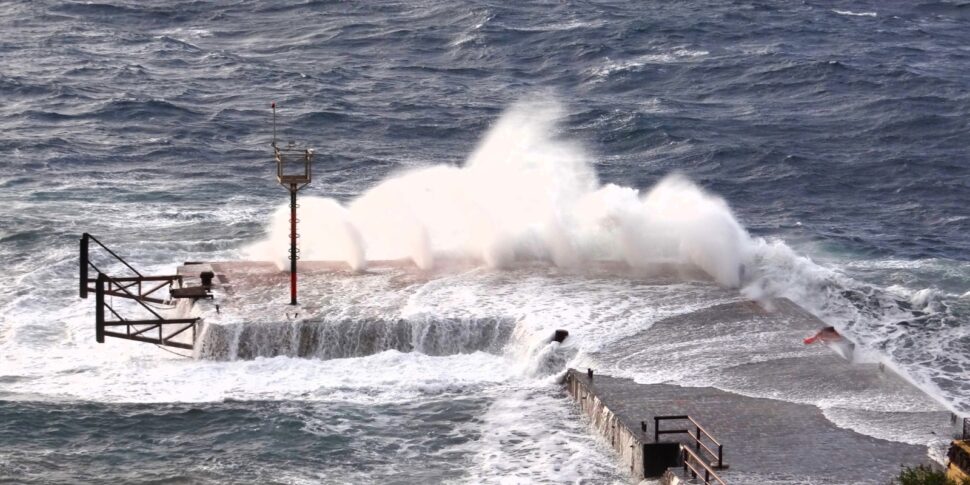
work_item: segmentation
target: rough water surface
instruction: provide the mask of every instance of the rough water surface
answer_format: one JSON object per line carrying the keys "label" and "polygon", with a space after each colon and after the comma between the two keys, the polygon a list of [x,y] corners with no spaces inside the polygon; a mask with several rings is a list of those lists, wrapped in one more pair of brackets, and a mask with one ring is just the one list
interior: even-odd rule
{"label": "rough water surface", "polygon": [[[763,2],[547,3],[158,1],[66,2],[13,0],[0,5],[0,256],[8,279],[0,288],[0,479],[18,483],[183,482],[220,483],[625,482],[607,446],[588,433],[554,382],[563,365],[596,365],[590,354],[664,319],[740,298],[789,297],[928,390],[954,411],[970,413],[970,164],[966,152],[970,123],[970,8],[957,2]],[[253,350],[243,358],[187,359],[130,341],[95,345],[92,302],[76,299],[76,243],[82,231],[97,235],[146,272],[170,273],[177,262],[239,259],[271,233],[272,214],[285,200],[270,159],[270,101],[279,103],[281,136],[317,148],[317,166],[306,196],[332,198],[348,207],[383,180],[435,165],[464,167],[512,105],[536,99],[559,100],[551,136],[576,151],[600,185],[621,187],[636,201],[675,171],[725,202],[750,238],[741,275],[708,265],[714,279],[741,288],[719,288],[705,278],[683,277],[671,281],[561,272],[549,265],[502,268],[505,255],[486,245],[483,265],[444,276],[384,284],[380,274],[308,291],[304,304],[342,303],[362,318],[343,320],[342,336],[363,327],[391,343],[358,352],[334,345],[310,358]],[[650,368],[637,377],[660,383],[718,385],[692,349],[682,349],[684,366],[662,375]],[[518,236],[516,250],[562,263],[557,247]],[[852,424],[867,402],[846,400],[830,421]],[[570,327],[576,340],[567,350],[545,345],[549,330]],[[418,329],[444,321],[458,340],[423,340]],[[514,179],[493,189],[500,204],[523,188]],[[891,438],[896,431],[866,420],[863,433]],[[725,375],[748,362],[742,354],[719,360]],[[484,321],[496,331],[467,328]],[[552,151],[553,162],[574,152]],[[571,240],[595,246],[596,237]]]}

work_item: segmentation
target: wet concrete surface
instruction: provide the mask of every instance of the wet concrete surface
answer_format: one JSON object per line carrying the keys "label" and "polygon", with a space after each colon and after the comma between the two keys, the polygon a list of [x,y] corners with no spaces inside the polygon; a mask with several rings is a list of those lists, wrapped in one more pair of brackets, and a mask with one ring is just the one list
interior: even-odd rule
{"label": "wet concrete surface", "polygon": [[[770,311],[760,304],[742,301],[715,306],[665,320],[593,353],[590,364],[598,367],[591,382],[585,369],[570,371],[568,378],[587,388],[620,423],[647,444],[654,441],[654,416],[688,414],[697,420],[724,445],[724,462],[730,466],[721,475],[729,483],[885,484],[898,473],[900,466],[930,463],[928,444],[947,441],[950,413],[925,393],[874,360],[844,358],[835,350],[847,351],[852,345],[844,340],[837,349],[824,345],[805,345],[801,340],[826,325],[789,300],[772,301]],[[684,423],[661,424],[662,429],[684,428]],[[661,440],[673,440],[678,435],[662,435]],[[641,432],[641,422],[646,422],[647,432]]]}

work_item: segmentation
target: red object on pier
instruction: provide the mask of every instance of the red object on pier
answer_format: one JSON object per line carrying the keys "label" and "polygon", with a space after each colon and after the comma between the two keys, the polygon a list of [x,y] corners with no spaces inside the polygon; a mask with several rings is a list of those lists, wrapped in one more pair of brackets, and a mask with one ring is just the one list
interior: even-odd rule
{"label": "red object on pier", "polygon": [[840,340],[843,338],[834,327],[830,326],[824,328],[812,336],[804,339],[803,342],[807,345],[815,343],[816,341],[827,342],[831,342]]}

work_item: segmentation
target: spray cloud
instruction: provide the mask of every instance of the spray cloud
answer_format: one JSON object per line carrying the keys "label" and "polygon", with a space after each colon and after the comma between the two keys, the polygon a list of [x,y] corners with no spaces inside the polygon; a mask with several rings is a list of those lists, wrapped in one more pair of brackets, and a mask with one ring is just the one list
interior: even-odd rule
{"label": "spray cloud", "polygon": [[[589,157],[580,145],[555,138],[555,124],[563,112],[557,103],[546,101],[515,104],[503,114],[462,167],[439,165],[410,171],[390,178],[373,187],[345,207],[332,199],[304,197],[301,203],[301,259],[346,261],[353,270],[363,270],[368,260],[407,259],[423,270],[432,269],[440,260],[457,259],[473,260],[494,268],[504,268],[526,260],[548,261],[560,267],[573,268],[600,261],[623,262],[636,269],[660,264],[689,266],[701,269],[721,285],[739,287],[750,251],[750,238],[722,199],[707,193],[681,175],[669,175],[644,194],[633,188],[599,183]],[[289,219],[285,205],[274,214],[267,240],[248,248],[249,257],[274,260],[284,268]]]}

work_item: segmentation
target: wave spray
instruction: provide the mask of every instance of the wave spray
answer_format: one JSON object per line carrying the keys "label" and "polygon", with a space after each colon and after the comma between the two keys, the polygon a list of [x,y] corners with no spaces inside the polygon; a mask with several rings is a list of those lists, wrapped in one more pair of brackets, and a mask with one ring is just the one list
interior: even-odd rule
{"label": "wave spray", "polygon": [[[517,103],[503,113],[462,167],[439,165],[412,170],[386,179],[345,206],[332,199],[307,197],[302,202],[301,258],[305,260],[343,260],[354,270],[364,270],[368,261],[406,259],[426,271],[447,260],[468,260],[496,268],[505,268],[524,261],[546,261],[559,267],[581,269],[587,264],[606,262],[623,263],[638,270],[663,265],[698,268],[723,286],[739,287],[750,257],[751,240],[723,200],[702,190],[682,175],[669,175],[645,192],[614,184],[600,185],[590,157],[580,144],[556,138],[556,123],[564,111],[553,101]],[[285,247],[288,228],[286,207],[281,207],[273,216],[268,238],[246,249],[248,257],[276,261],[282,269],[286,264],[281,247]]]}

